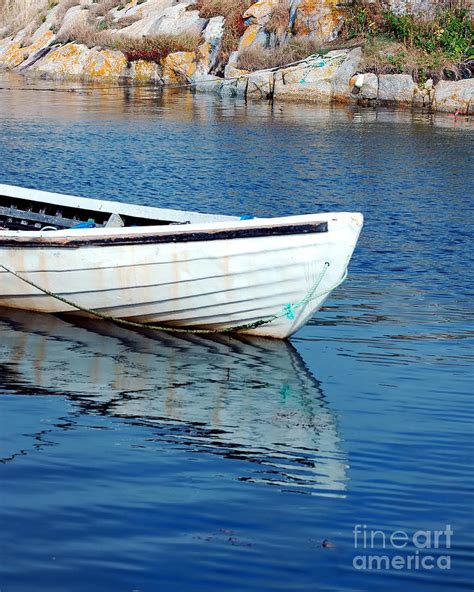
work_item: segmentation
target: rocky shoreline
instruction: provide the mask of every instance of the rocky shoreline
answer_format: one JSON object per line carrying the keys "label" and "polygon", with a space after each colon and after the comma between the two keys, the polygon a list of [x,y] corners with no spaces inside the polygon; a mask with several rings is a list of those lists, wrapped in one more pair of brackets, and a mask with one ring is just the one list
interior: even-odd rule
{"label": "rocky shoreline", "polygon": [[[31,76],[54,79],[104,80],[125,80],[134,83],[149,83],[159,85],[187,85],[199,92],[213,92],[222,95],[243,97],[254,100],[297,101],[328,103],[333,102],[390,105],[469,115],[474,114],[474,78],[434,83],[431,78],[419,86],[408,74],[377,74],[362,71],[362,48],[332,50],[323,56],[315,55],[283,67],[248,72],[238,68],[239,53],[254,41],[248,30],[257,25],[250,24],[242,37],[238,50],[230,54],[223,76],[216,76],[213,72],[224,29],[224,16],[202,19],[191,2],[172,1],[171,7],[165,0],[147,0],[139,4],[134,0],[121,10],[127,12],[140,6],[142,18],[129,27],[135,35],[144,35],[155,18],[159,24],[158,31],[167,32],[185,28],[199,32],[201,43],[195,51],[179,51],[170,53],[158,61],[143,59],[129,60],[123,51],[88,46],[74,41],[63,43],[59,42],[61,30],[81,22],[90,3],[86,2],[72,6],[66,11],[59,32],[54,25],[60,4],[50,9],[39,27],[32,33],[24,29],[0,40],[0,67]],[[116,34],[131,34],[126,28]],[[266,0],[260,0],[257,4],[264,4]]]}

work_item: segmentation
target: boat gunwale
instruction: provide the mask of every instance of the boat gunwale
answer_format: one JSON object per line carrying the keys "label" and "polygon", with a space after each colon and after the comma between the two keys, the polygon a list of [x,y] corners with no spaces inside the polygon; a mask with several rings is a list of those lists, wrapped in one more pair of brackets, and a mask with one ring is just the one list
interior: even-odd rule
{"label": "boat gunwale", "polygon": [[179,226],[171,231],[168,226],[165,231],[162,226],[158,231],[150,232],[151,227],[147,227],[147,233],[137,233],[137,227],[133,228],[133,232],[125,234],[110,233],[104,234],[104,230],[99,234],[88,233],[73,237],[70,233],[59,235],[52,231],[38,236],[28,236],[29,231],[0,231],[0,247],[31,248],[70,248],[104,246],[109,246],[174,243],[202,242],[251,238],[257,238],[326,233],[328,232],[328,222],[322,220],[311,222],[306,221],[268,225],[268,219],[261,219],[266,224],[259,226],[244,226],[240,228],[197,228]]}

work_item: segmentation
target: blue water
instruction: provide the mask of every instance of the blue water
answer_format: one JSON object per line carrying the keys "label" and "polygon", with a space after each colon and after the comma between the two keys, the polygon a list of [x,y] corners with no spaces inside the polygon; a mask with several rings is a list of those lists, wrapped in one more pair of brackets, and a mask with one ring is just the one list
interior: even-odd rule
{"label": "blue water", "polygon": [[[0,80],[0,182],[49,190],[157,205],[239,214],[280,215],[336,209],[363,212],[367,221],[346,280],[319,314],[288,343],[246,338],[199,339],[130,331],[105,324],[1,310],[0,316],[0,588],[1,592],[60,591],[348,591],[436,591],[471,590],[474,540],[473,327],[473,264],[472,255],[474,122],[462,119],[394,111],[257,103],[149,89],[85,87],[3,76]],[[369,555],[402,556],[403,567],[364,564]],[[406,532],[407,542],[398,550],[388,542],[393,531]],[[423,566],[407,568],[407,556],[429,561]],[[434,530],[443,531],[436,549]],[[371,549],[370,532],[379,532]]]}

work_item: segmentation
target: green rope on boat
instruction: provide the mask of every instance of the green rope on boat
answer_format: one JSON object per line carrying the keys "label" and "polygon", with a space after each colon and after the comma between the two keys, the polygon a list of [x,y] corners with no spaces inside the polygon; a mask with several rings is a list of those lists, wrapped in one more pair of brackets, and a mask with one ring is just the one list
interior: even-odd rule
{"label": "green rope on boat", "polygon": [[257,328],[272,322],[285,316],[291,320],[295,318],[294,310],[303,307],[313,299],[327,294],[343,283],[347,276],[347,269],[340,281],[330,288],[318,294],[316,292],[331,263],[326,261],[320,274],[313,285],[304,298],[294,304],[286,304],[280,312],[255,321],[231,327],[220,329],[204,329],[182,328],[135,322],[114,317],[80,305],[42,287],[2,264],[0,266],[2,269],[43,293],[80,311],[91,315],[97,318],[111,322],[122,326],[129,327],[150,329],[173,333],[214,334],[228,333]]}

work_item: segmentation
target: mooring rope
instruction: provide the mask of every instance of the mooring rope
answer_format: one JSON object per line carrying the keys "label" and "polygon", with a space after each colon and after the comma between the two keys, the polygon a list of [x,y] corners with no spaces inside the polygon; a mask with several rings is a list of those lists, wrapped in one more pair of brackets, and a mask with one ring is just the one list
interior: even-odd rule
{"label": "mooring rope", "polygon": [[291,320],[295,318],[295,310],[299,309],[314,299],[329,293],[343,283],[347,276],[347,270],[339,281],[330,288],[320,293],[315,294],[331,263],[326,261],[321,272],[313,285],[304,297],[294,304],[286,304],[279,313],[274,314],[252,322],[226,328],[204,329],[182,328],[136,322],[118,318],[80,305],[69,300],[53,292],[42,287],[36,283],[26,278],[1,263],[0,266],[2,269],[43,293],[80,311],[89,314],[94,317],[127,327],[157,330],[172,333],[213,334],[218,334],[236,332],[250,329],[254,329],[272,322],[285,316]]}

